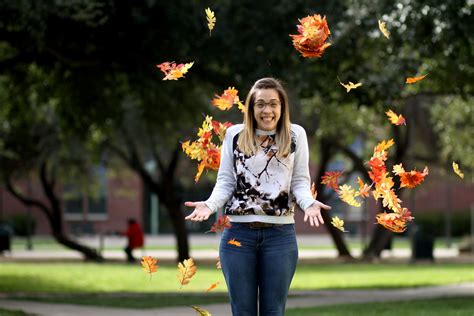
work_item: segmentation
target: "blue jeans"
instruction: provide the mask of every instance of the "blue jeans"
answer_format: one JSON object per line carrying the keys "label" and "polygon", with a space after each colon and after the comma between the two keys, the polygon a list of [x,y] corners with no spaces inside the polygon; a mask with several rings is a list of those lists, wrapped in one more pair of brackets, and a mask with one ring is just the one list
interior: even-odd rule
{"label": "blue jeans", "polygon": [[[283,316],[290,284],[294,274],[298,258],[298,251],[294,224],[287,224],[280,226],[265,228],[253,229],[242,223],[232,223],[232,228],[224,230],[220,245],[220,260],[222,269],[228,288],[233,316],[257,316],[257,305],[261,316]],[[231,238],[241,243],[241,248],[227,243]]]}

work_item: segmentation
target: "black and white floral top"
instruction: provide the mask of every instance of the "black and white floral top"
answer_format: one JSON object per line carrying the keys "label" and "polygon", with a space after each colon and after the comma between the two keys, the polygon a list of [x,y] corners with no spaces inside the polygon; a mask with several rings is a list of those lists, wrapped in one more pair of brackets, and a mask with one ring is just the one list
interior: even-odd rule
{"label": "black and white floral top", "polygon": [[277,148],[275,141],[275,131],[257,131],[259,149],[255,155],[248,156],[241,152],[237,145],[239,134],[243,128],[243,123],[231,127],[227,130],[221,153],[221,161],[216,184],[210,197],[204,202],[214,213],[225,205],[225,213],[234,222],[262,222],[283,224],[294,223],[294,213],[295,201],[304,210],[314,203],[310,188],[310,178],[308,164],[308,145],[305,131],[300,125],[291,124],[291,136],[292,140],[290,154],[285,157],[276,157]]}

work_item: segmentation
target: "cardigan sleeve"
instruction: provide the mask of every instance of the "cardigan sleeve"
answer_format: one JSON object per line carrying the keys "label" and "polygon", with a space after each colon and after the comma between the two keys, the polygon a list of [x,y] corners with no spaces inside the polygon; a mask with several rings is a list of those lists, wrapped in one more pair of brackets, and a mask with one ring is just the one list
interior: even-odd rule
{"label": "cardigan sleeve", "polygon": [[236,186],[236,178],[233,166],[233,139],[239,126],[232,126],[227,131],[221,150],[221,159],[217,177],[216,185],[215,185],[210,197],[204,202],[214,214],[216,212],[231,198]]}
{"label": "cardigan sleeve", "polygon": [[306,133],[303,127],[295,125],[295,130],[297,135],[295,156],[294,161],[292,178],[291,183],[291,192],[295,197],[298,204],[302,210],[305,210],[315,202],[315,200],[312,196],[310,188],[309,158],[309,151]]}

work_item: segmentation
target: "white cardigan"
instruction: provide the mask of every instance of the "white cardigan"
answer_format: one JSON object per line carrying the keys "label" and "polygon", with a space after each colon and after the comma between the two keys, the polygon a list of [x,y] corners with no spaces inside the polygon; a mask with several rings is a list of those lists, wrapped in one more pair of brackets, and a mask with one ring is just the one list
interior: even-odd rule
{"label": "white cardigan", "polygon": [[237,137],[243,128],[243,124],[238,124],[228,128],[221,150],[221,160],[216,183],[211,195],[204,203],[215,213],[226,204],[225,214],[229,216],[232,222],[262,222],[280,224],[294,223],[294,206],[296,200],[301,209],[305,210],[314,203],[310,189],[309,158],[307,137],[304,129],[300,125],[291,124],[292,149],[287,157],[277,158],[275,154],[277,148],[274,141],[275,131],[267,131],[257,130],[256,132],[262,145],[254,156],[245,156],[236,146]]}

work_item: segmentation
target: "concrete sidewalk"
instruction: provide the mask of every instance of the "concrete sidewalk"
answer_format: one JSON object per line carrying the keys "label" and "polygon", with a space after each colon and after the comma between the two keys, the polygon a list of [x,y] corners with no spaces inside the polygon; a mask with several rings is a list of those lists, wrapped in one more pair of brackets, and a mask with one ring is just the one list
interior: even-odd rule
{"label": "concrete sidewalk", "polygon": [[[462,284],[431,287],[423,287],[406,289],[370,290],[323,290],[319,291],[291,292],[291,294],[296,296],[288,299],[287,308],[297,308],[350,303],[379,302],[388,301],[411,300],[435,298],[469,296],[474,298],[474,283],[466,283]],[[0,299],[0,307],[8,309],[18,309],[41,316],[90,316],[94,315],[113,316],[128,316],[132,315],[137,316],[186,316],[197,315],[191,307],[176,307],[142,310],[134,309],[112,308],[84,306],[71,305],[67,304],[54,304]],[[209,311],[213,316],[224,315],[231,315],[230,304],[212,304],[199,306]]]}

